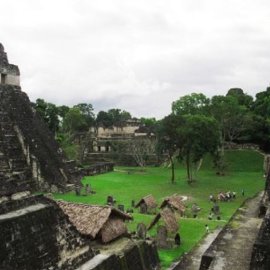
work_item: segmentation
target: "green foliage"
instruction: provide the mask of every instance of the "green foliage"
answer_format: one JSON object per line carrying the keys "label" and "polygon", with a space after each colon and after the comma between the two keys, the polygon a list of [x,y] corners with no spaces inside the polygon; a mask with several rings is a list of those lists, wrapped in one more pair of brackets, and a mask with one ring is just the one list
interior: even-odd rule
{"label": "green foliage", "polygon": [[157,145],[157,152],[159,155],[162,154],[167,154],[170,162],[171,168],[171,181],[173,184],[175,180],[174,161],[173,157],[176,152],[179,148],[179,140],[181,143],[181,139],[178,132],[180,128],[183,124],[183,117],[177,115],[172,114],[165,117],[165,118],[161,120],[157,129],[157,136],[158,140]]}
{"label": "green foliage", "polygon": [[95,120],[95,116],[93,111],[94,111],[92,104],[82,103],[76,105],[72,108],[79,109],[83,117],[85,122],[88,127],[94,126]]}
{"label": "green foliage", "polygon": [[220,126],[220,130],[222,135],[222,141],[228,140],[229,141],[233,141],[239,138],[247,128],[247,123],[249,120],[249,116],[247,108],[244,106],[239,104],[237,98],[233,95],[228,95],[226,96],[216,96],[212,97],[210,111],[212,115],[218,122]]}
{"label": "green foliage", "polygon": [[141,119],[140,117],[140,121],[143,126],[147,128],[148,128],[149,132],[151,132],[155,133],[158,126],[158,120],[157,122],[156,118],[146,118],[142,117]]}
{"label": "green foliage", "polygon": [[178,156],[179,160],[185,160],[186,165],[187,169],[187,173],[188,181],[191,182],[193,181],[193,165],[197,163],[207,153],[214,153],[219,145],[219,133],[217,124],[216,119],[202,115],[185,115],[184,118],[184,125],[178,127],[178,134],[180,134],[180,140]]}
{"label": "green foliage", "polygon": [[65,118],[66,113],[68,112],[70,108],[68,106],[62,105],[63,106],[59,106],[58,109],[58,114],[62,119]]}
{"label": "green foliage", "polygon": [[57,106],[51,103],[48,103],[46,102],[42,99],[37,99],[35,105],[34,103],[34,108],[35,108],[37,112],[48,126],[50,130],[54,133],[59,130],[59,124],[60,122],[58,116],[58,110]]}
{"label": "green foliage", "polygon": [[252,105],[253,101],[253,97],[244,93],[244,91],[240,88],[233,88],[229,89],[226,96],[231,96],[235,97],[238,102],[239,105],[244,106],[248,108],[250,108]]}
{"label": "green foliage", "polygon": [[266,91],[260,92],[256,94],[256,99],[253,105],[253,109],[255,113],[256,114],[266,118],[269,118],[270,116],[270,87],[267,87]]}
{"label": "green foliage", "polygon": [[193,181],[192,173],[194,165],[207,153],[214,153],[218,146],[220,137],[216,120],[213,118],[202,115],[193,115],[189,114],[184,116],[172,114],[163,119],[160,124],[157,134],[158,134],[158,151],[162,153],[167,153],[172,166],[172,182],[174,182],[174,170],[173,155],[176,154],[179,159],[185,161],[187,172],[188,181]]}
{"label": "green foliage", "polygon": [[85,118],[80,109],[73,107],[67,112],[63,122],[63,130],[71,134],[78,131],[86,131],[88,128],[88,126]]}
{"label": "green foliage", "polygon": [[208,108],[210,101],[204,94],[200,93],[193,93],[189,95],[186,95],[180,98],[172,103],[172,113],[176,115],[197,114],[207,114]]}
{"label": "green foliage", "polygon": [[121,127],[125,121],[131,119],[131,115],[129,112],[119,109],[111,109],[107,111],[109,112],[101,111],[97,114],[96,122],[98,126],[102,126],[108,128],[108,127],[117,126]]}

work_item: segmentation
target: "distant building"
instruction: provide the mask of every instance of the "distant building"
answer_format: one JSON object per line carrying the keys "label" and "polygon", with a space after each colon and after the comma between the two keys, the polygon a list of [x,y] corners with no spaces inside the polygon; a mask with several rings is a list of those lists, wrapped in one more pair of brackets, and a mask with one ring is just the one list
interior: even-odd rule
{"label": "distant building", "polygon": [[5,53],[4,48],[2,44],[0,42],[0,84],[3,84],[20,86],[20,72],[18,66],[11,64],[9,64],[6,52]]}
{"label": "distant building", "polygon": [[[102,162],[113,162],[118,165],[135,166],[140,165],[134,156],[134,148],[138,150],[137,156],[143,155],[146,164],[151,165],[158,164],[158,158],[155,151],[156,141],[156,137],[151,128],[143,125],[139,119],[134,118],[124,121],[118,125],[107,127],[100,126],[96,128],[92,128],[90,132],[92,137],[88,139],[89,143],[85,150],[84,157],[84,161],[89,163]],[[80,137],[78,141],[82,141]],[[81,137],[85,136],[83,133]]]}
{"label": "distant building", "polygon": [[112,144],[125,141],[132,140],[136,138],[140,137],[144,138],[148,136],[153,137],[154,135],[155,134],[149,132],[149,131],[146,127],[142,127],[140,120],[136,119],[130,119],[125,121],[124,121],[121,126],[104,127],[100,126],[98,127],[96,131],[95,140],[93,144],[93,152],[110,152],[114,149],[112,149]]}

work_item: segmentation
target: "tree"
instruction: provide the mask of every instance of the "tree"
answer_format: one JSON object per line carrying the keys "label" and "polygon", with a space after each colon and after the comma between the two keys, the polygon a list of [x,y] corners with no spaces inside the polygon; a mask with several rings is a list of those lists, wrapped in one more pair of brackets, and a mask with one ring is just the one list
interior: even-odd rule
{"label": "tree", "polygon": [[35,105],[34,103],[34,107],[37,112],[43,120],[48,126],[51,131],[52,131],[55,135],[59,128],[59,123],[60,123],[58,115],[58,110],[57,106],[51,103],[48,103],[46,102],[42,99],[37,99]]}
{"label": "tree", "polygon": [[182,126],[183,118],[182,116],[172,114],[167,116],[161,120],[157,129],[157,140],[158,138],[157,146],[157,150],[159,154],[167,154],[171,167],[171,182],[174,183],[175,181],[175,173],[174,158],[173,158],[176,152],[179,148],[179,140],[182,140],[181,139],[178,133],[180,127]]}
{"label": "tree", "polygon": [[37,111],[39,115],[44,121],[45,122],[47,122],[46,112],[47,104],[44,100],[45,99],[42,99],[38,98],[34,104],[34,107],[36,111]]}
{"label": "tree", "polygon": [[240,88],[233,88],[229,89],[226,95],[227,96],[231,96],[236,98],[238,102],[239,105],[244,106],[247,108],[251,108],[253,101],[253,97],[244,93],[244,91]]}
{"label": "tree", "polygon": [[208,108],[210,101],[204,94],[200,93],[193,93],[189,95],[186,95],[180,98],[172,103],[172,113],[176,115],[199,114],[207,114],[208,112]]}
{"label": "tree", "polygon": [[58,115],[63,119],[68,111],[69,111],[70,108],[68,106],[64,105],[60,106],[58,108]]}
{"label": "tree", "polygon": [[179,160],[183,160],[186,165],[188,182],[193,182],[193,170],[194,164],[198,163],[203,157],[207,153],[214,153],[219,145],[219,137],[218,124],[214,118],[201,115],[183,115],[184,120],[183,125],[178,127],[178,133],[181,139],[178,145],[179,149],[178,156]]}
{"label": "tree", "polygon": [[46,114],[46,118],[48,125],[49,129],[55,134],[59,129],[59,123],[60,123],[58,115],[58,110],[57,106],[51,103],[47,103]]}
{"label": "tree", "polygon": [[85,119],[86,124],[90,127],[94,125],[95,119],[94,110],[92,104],[88,103],[80,103],[76,105],[72,108],[76,108],[79,109],[81,113]]}
{"label": "tree", "polygon": [[131,115],[129,112],[119,109],[111,109],[107,111],[109,112],[101,111],[99,112],[96,119],[96,122],[98,126],[102,126],[106,128],[108,128],[114,126],[119,126],[119,127],[123,126],[124,122],[130,119],[131,119]]}
{"label": "tree", "polygon": [[64,119],[63,124],[63,130],[68,133],[69,133],[70,136],[76,132],[85,131],[89,130],[88,129],[88,126],[85,118],[81,111],[77,108],[71,108],[67,113]]}
{"label": "tree", "polygon": [[131,114],[128,112],[124,110],[123,111],[120,109],[111,109],[109,110],[108,111],[108,115],[111,117],[113,125],[121,127],[124,123],[126,121],[130,119],[131,119]]}
{"label": "tree", "polygon": [[136,137],[132,140],[128,142],[127,143],[127,149],[128,153],[130,153],[138,166],[143,167],[145,166],[147,161],[150,154],[154,154],[155,152],[156,141],[152,138],[148,137],[140,137],[136,138]]}
{"label": "tree", "polygon": [[107,113],[108,112],[103,111],[99,111],[98,115],[97,113],[96,122],[97,126],[102,126],[106,128],[114,126],[113,125],[113,121],[112,116]]}
{"label": "tree", "polygon": [[255,114],[259,115],[265,118],[269,118],[270,116],[270,87],[267,87],[266,91],[263,91],[256,94],[256,98],[252,108]]}
{"label": "tree", "polygon": [[246,107],[242,105],[239,105],[238,101],[235,97],[231,95],[225,96],[216,96],[212,97],[210,110],[212,115],[218,122],[220,126],[221,136],[221,140],[223,144],[227,140],[231,142],[238,139],[242,135],[246,128],[246,123],[248,119],[248,111]]}

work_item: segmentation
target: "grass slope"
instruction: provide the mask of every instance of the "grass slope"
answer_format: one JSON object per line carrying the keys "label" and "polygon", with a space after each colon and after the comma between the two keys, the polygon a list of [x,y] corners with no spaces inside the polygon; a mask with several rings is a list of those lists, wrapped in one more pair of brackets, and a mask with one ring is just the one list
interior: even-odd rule
{"label": "grass slope", "polygon": [[[206,157],[197,176],[197,181],[191,185],[187,184],[185,169],[179,163],[176,170],[176,184],[170,184],[170,168],[158,168],[148,167],[143,171],[138,168],[117,167],[115,171],[110,173],[89,177],[83,178],[83,184],[90,183],[96,194],[88,196],[77,196],[73,193],[63,194],[55,194],[55,198],[75,202],[104,205],[108,195],[113,195],[116,199],[118,204],[124,204],[126,208],[130,208],[131,204],[131,199],[137,201],[148,194],[152,194],[160,204],[164,197],[176,193],[188,196],[186,217],[180,220],[180,232],[182,243],[180,247],[169,250],[160,250],[159,253],[163,269],[166,269],[173,261],[177,259],[184,253],[189,251],[205,234],[205,224],[209,225],[210,229],[214,229],[218,226],[223,226],[246,198],[253,196],[264,187],[263,169],[263,158],[261,154],[257,152],[246,150],[237,151],[226,151],[226,159],[228,167],[226,176],[217,176],[212,167],[212,163],[210,157]],[[214,220],[210,221],[207,219],[212,205],[208,199],[211,193],[216,194],[221,191],[229,191],[229,190],[237,192],[237,198],[231,202],[220,202],[221,216],[221,221]],[[139,214],[136,208],[134,215],[134,221],[128,224],[130,230],[136,230],[136,225],[140,222],[144,222],[147,226],[151,221],[153,216]],[[193,202],[196,202],[202,209],[197,218],[193,219],[191,215],[190,208]],[[157,228],[153,228],[149,233],[154,236]],[[241,189],[245,189],[245,198],[241,194]]]}

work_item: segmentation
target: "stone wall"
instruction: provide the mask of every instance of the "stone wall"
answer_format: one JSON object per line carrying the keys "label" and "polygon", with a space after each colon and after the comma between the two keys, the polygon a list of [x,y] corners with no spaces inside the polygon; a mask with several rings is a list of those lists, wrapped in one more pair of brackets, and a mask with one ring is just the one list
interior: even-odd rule
{"label": "stone wall", "polygon": [[259,146],[256,144],[248,143],[244,144],[240,144],[231,142],[226,142],[224,146],[225,149],[232,150],[244,150],[242,149],[251,150],[260,150]]}
{"label": "stone wall", "polygon": [[250,270],[266,270],[270,269],[270,211],[269,209],[265,216],[264,220],[262,224],[257,238],[255,243],[254,243],[251,261],[250,268]]}
{"label": "stone wall", "polygon": [[261,205],[262,212],[266,212],[264,219],[259,232],[256,240],[253,247],[253,250],[251,259],[250,270],[266,270],[270,269],[270,200],[269,202],[270,194],[270,171],[268,171],[268,174],[266,179],[265,190],[265,195],[262,200]]}
{"label": "stone wall", "polygon": [[[0,168],[2,164],[2,178],[0,169],[0,195],[6,192],[11,193],[26,190],[52,191],[54,192],[67,190],[67,185],[73,183],[78,180],[73,178],[66,166],[64,162],[65,157],[47,126],[33,110],[26,94],[21,91],[20,87],[8,85],[0,85],[0,124],[1,130],[0,137]],[[17,179],[10,182],[8,180],[12,175]],[[23,184],[26,180],[28,183]]]}
{"label": "stone wall", "polygon": [[[87,163],[100,162],[112,162],[116,164],[116,165],[125,166],[138,166],[134,158],[131,154],[118,153],[114,152],[108,152],[106,153],[89,153],[85,159],[86,164]],[[159,160],[157,155],[153,154],[149,154],[146,163],[146,165],[156,165],[160,163],[160,160]]]}
{"label": "stone wall", "polygon": [[90,240],[80,234],[75,228],[57,205],[52,201],[42,196],[32,196],[22,199],[8,199],[0,204],[2,211],[0,215],[0,269],[40,270],[51,269],[61,269],[70,270],[90,259],[94,257],[96,253],[90,248]]}
{"label": "stone wall", "polygon": [[101,174],[105,173],[110,172],[114,170],[114,163],[110,162],[105,162],[101,163],[97,163],[88,167],[84,168],[83,171],[83,172],[85,176],[90,175],[88,176]]}

